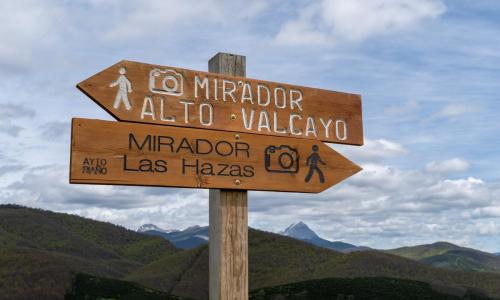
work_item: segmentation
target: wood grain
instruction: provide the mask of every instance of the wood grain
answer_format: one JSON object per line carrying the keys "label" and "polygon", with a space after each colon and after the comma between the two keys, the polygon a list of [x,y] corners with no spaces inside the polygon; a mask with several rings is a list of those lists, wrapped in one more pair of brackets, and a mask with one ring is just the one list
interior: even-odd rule
{"label": "wood grain", "polygon": [[210,283],[210,299],[248,299],[248,221],[247,192],[239,190],[226,190],[212,189],[209,194],[210,208],[210,238],[209,247],[210,257],[209,261]]}
{"label": "wood grain", "polygon": [[[108,121],[74,118],[72,124],[71,159],[70,183],[76,183],[203,188],[217,188],[318,193],[349,177],[359,171],[359,167],[329,147],[318,141],[281,137],[277,137],[209,130]],[[316,171],[307,183],[306,179],[311,167],[307,159],[313,152],[312,147],[318,147],[317,153],[325,164],[317,164],[324,176],[324,182],[320,182],[320,175]],[[293,154],[296,159],[284,161],[292,164],[286,169],[279,166],[279,155]],[[271,147],[276,147],[275,152],[270,152]],[[283,145],[289,148],[277,149]],[[266,157],[270,159],[266,167]]]}
{"label": "wood grain", "polygon": [[[237,299],[248,300],[248,190],[211,189],[209,195],[209,217],[210,231],[209,254],[209,291],[210,299]],[[208,67],[210,72],[232,75],[245,76],[246,72],[246,56],[219,53],[209,60]]]}
{"label": "wood grain", "polygon": [[[245,63],[243,58],[231,63],[226,62],[223,57],[218,57],[211,61],[214,68],[210,73],[174,67],[155,65],[129,61],[121,61],[110,67],[79,83],[77,87],[118,120],[125,121],[250,133],[278,136],[289,136],[344,144],[363,145],[362,107],[361,95],[246,78],[244,73],[234,74],[235,68],[240,68]],[[126,96],[130,106],[129,110],[121,100],[114,108],[116,99],[119,95]],[[201,80],[207,78],[206,88],[196,85],[195,76]],[[164,80],[168,90],[182,90],[182,94],[165,94]],[[125,76],[130,84],[130,91],[123,80],[119,83],[121,75]],[[171,76],[182,82],[177,89]],[[292,103],[292,99],[297,100],[301,92],[302,101]],[[258,97],[259,89],[261,93],[261,101],[259,106]],[[153,70],[164,72],[153,76]],[[214,73],[216,67],[222,74]],[[223,91],[228,92],[224,101]],[[235,87],[234,93],[228,93]],[[268,92],[270,99],[267,105]]]}

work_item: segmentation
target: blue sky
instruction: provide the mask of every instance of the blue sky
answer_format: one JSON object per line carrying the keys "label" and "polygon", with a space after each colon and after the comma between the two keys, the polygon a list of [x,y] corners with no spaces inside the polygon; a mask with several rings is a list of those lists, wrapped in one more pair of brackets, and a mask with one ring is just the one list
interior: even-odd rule
{"label": "blue sky", "polygon": [[316,195],[250,192],[249,226],[278,232],[294,221],[302,220],[324,237],[379,248],[386,248],[444,240],[489,251],[500,251],[500,177],[497,165],[500,161],[500,125],[496,114],[500,112],[500,3],[494,1],[390,0],[249,1],[175,1],[171,0],[129,1],[45,1],[23,0],[0,2],[0,137],[3,141],[0,151],[0,203],[15,203],[75,214],[115,223],[133,229],[146,222],[165,227],[183,228],[194,224],[205,225],[208,221],[208,192],[199,190],[102,186],[73,186],[68,184],[69,126],[72,116],[112,120],[106,113],[75,88],[76,83],[122,59],[202,70],[207,70],[207,60],[218,52],[230,52],[247,56],[247,77],[362,94],[366,146],[331,146],[364,167],[364,171],[323,193]]}

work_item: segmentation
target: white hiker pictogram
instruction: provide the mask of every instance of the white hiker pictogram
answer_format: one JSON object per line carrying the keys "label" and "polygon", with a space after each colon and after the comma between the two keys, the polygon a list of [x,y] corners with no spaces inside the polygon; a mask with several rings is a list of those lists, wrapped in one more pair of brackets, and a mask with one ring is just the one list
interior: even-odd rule
{"label": "white hiker pictogram", "polygon": [[116,81],[112,82],[109,86],[109,87],[113,87],[118,86],[118,89],[113,106],[116,109],[120,108],[119,107],[121,102],[123,102],[127,110],[131,110],[131,105],[128,98],[128,93],[131,93],[132,91],[131,83],[125,75],[126,73],[126,68],[122,66],[119,70],[120,75]]}

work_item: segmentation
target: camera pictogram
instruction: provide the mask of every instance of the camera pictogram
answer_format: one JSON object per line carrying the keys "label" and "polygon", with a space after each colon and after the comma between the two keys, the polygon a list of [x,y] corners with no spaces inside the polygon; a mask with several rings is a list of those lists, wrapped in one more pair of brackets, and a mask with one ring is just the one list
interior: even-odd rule
{"label": "camera pictogram", "polygon": [[283,173],[297,173],[299,170],[299,156],[297,151],[291,147],[287,145],[283,145],[279,146],[268,146],[265,150],[264,158],[265,162],[265,168],[268,172]]}
{"label": "camera pictogram", "polygon": [[150,71],[149,86],[150,91],[154,93],[172,95],[177,96],[181,96],[183,93],[183,76],[179,73],[172,69],[166,69],[162,70],[158,68],[156,68]]}

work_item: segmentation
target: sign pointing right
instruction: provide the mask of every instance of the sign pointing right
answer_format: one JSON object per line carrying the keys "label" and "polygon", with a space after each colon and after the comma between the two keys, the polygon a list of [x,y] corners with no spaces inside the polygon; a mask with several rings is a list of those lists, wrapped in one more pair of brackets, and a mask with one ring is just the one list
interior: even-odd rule
{"label": "sign pointing right", "polygon": [[143,124],[82,119],[73,119],[72,131],[70,183],[77,183],[205,188],[216,188],[318,193],[359,172],[361,168],[321,142],[294,138],[268,136],[188,128],[147,125]]}

